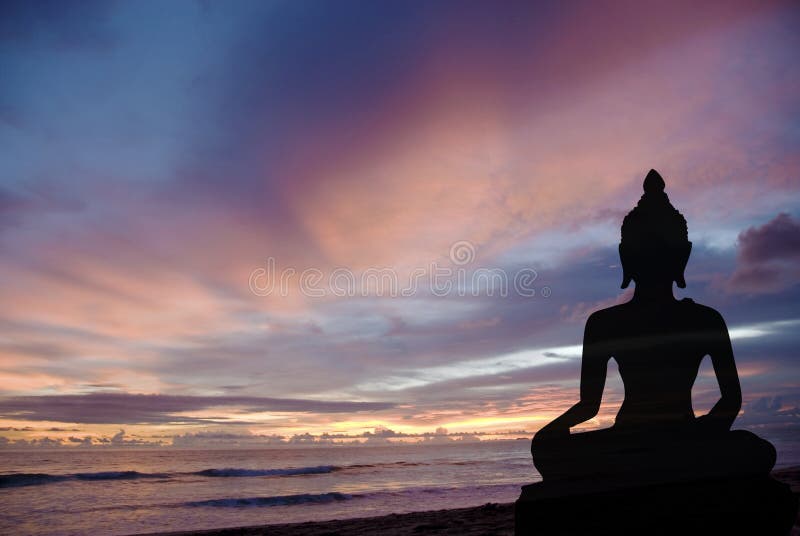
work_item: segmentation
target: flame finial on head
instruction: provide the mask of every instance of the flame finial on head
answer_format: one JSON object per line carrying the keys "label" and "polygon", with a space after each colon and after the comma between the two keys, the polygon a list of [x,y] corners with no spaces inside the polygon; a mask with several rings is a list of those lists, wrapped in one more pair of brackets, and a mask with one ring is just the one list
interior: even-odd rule
{"label": "flame finial on head", "polygon": [[686,221],[680,213],[673,207],[665,190],[665,181],[655,169],[651,169],[647,174],[643,182],[643,193],[636,207],[624,218],[622,228],[622,237],[624,241],[629,238],[636,240],[641,239],[648,235],[657,235],[669,241],[687,239]]}
{"label": "flame finial on head", "polygon": [[651,169],[648,173],[644,180],[643,187],[645,193],[653,193],[663,192],[665,188],[665,181],[661,176],[655,169]]}

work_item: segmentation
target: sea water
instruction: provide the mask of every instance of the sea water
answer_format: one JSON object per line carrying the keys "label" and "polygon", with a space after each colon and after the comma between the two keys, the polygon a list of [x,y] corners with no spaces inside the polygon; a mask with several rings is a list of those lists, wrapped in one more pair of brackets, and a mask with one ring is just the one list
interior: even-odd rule
{"label": "sea water", "polygon": [[541,480],[531,463],[528,440],[418,445],[286,447],[251,450],[184,450],[173,448],[77,449],[0,451],[0,534],[63,535],[74,534],[113,535],[200,529],[370,516],[416,511],[474,506],[492,502],[512,502],[519,494],[521,485]]}

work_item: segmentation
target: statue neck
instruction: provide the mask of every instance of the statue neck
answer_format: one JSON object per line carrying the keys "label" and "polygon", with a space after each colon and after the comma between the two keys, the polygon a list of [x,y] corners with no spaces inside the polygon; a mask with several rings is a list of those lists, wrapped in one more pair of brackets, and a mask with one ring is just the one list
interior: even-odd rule
{"label": "statue neck", "polygon": [[666,302],[675,300],[672,289],[673,281],[665,282],[638,282],[637,280],[632,301],[643,302]]}

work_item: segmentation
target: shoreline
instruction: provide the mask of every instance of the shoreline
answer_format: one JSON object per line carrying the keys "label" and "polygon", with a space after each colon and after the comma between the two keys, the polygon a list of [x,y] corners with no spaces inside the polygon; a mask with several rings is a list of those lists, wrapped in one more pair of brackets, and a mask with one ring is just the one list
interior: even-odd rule
{"label": "shoreline", "polygon": [[217,536],[351,536],[364,536],[378,534],[389,536],[417,536],[421,534],[449,534],[467,536],[473,535],[514,536],[514,503],[488,503],[481,506],[378,516],[303,522],[189,531],[149,533],[130,536],[183,536],[194,535]]}
{"label": "shoreline", "polygon": [[[413,536],[424,534],[475,536],[481,535],[514,536],[514,503],[488,503],[481,506],[365,517],[289,523],[170,532],[144,533],[129,536],[181,536],[194,535],[217,536],[328,536],[343,535],[363,536],[375,534],[390,536]],[[772,476],[790,486],[796,495],[800,495],[800,465],[773,471]],[[796,522],[791,535],[800,535],[800,523]]]}

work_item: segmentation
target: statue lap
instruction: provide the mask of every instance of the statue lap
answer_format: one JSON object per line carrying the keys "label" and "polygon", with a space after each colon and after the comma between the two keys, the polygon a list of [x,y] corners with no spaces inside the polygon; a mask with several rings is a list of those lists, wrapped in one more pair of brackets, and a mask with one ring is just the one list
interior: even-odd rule
{"label": "statue lap", "polygon": [[612,428],[566,435],[535,436],[531,446],[534,464],[545,480],[617,479],[621,481],[634,476],[638,482],[645,480],[652,483],[718,476],[745,475],[768,475],[775,462],[776,452],[771,443],[748,431],[739,430],[711,433],[701,433],[667,429],[655,430]]}

